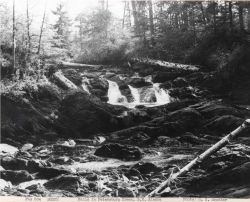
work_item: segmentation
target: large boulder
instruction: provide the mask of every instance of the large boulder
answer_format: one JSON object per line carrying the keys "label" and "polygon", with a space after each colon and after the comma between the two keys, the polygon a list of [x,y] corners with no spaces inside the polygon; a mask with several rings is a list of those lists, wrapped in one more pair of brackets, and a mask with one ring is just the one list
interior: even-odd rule
{"label": "large boulder", "polygon": [[88,79],[87,81],[89,90],[91,94],[92,94],[100,98],[105,98],[106,95],[107,97],[108,87],[109,87],[108,84],[107,80],[103,79],[105,78],[100,77],[97,75],[95,76],[87,77]]}
{"label": "large boulder", "polygon": [[191,129],[195,127],[198,127],[201,122],[202,118],[201,114],[196,110],[192,108],[188,107],[186,108],[185,108],[172,112],[168,114],[169,119],[173,121],[178,121],[183,127],[187,129]]}
{"label": "large boulder", "polygon": [[213,134],[222,135],[223,135],[226,133],[230,132],[240,126],[244,121],[243,119],[232,115],[225,115],[221,116],[212,120],[204,126],[210,131],[213,131]]}
{"label": "large boulder", "polygon": [[174,98],[183,99],[194,99],[195,97],[195,96],[192,89],[187,87],[180,87],[178,88],[172,88],[168,90],[170,96]]}
{"label": "large boulder", "polygon": [[104,157],[115,158],[123,160],[138,160],[142,158],[142,153],[138,147],[131,146],[127,145],[123,145],[115,143],[109,143],[111,144],[106,144],[97,149],[94,154],[98,156]]}
{"label": "large boulder", "polygon": [[42,134],[52,129],[51,120],[47,116],[42,113],[27,99],[13,96],[1,95],[1,141],[15,146],[19,146],[24,143],[28,142],[32,143],[36,143],[43,138]]}
{"label": "large boulder", "polygon": [[58,129],[58,133],[68,137],[76,137],[81,138],[90,136],[94,134],[108,132],[116,130],[121,127],[121,123],[116,115],[117,115],[121,112],[123,107],[113,107],[110,105],[102,102],[97,97],[91,96],[86,93],[82,92],[77,92],[67,96],[62,102],[60,110],[59,118],[57,121]]}
{"label": "large boulder", "polygon": [[216,116],[220,116],[229,115],[237,116],[241,117],[242,115],[242,113],[237,109],[229,105],[224,104],[220,102],[207,102],[205,103],[201,103],[194,107],[197,110],[206,118],[211,118]]}
{"label": "large boulder", "polygon": [[6,170],[0,172],[1,176],[1,178],[7,181],[9,181],[13,183],[14,184],[18,184],[22,182],[29,181],[34,179],[34,177],[26,171],[22,170],[18,171]]}
{"label": "large boulder", "polygon": [[15,147],[7,144],[0,144],[0,156],[5,156],[12,155],[16,154],[19,150]]}
{"label": "large boulder", "polygon": [[138,170],[141,174],[147,174],[151,172],[158,172],[162,169],[160,168],[154,164],[149,162],[140,162],[136,164],[131,167],[130,169],[134,169]]}
{"label": "large boulder", "polygon": [[76,70],[72,69],[65,69],[64,71],[63,69],[64,76],[76,85],[78,86],[82,84],[82,78],[81,76]]}
{"label": "large boulder", "polygon": [[129,79],[127,79],[127,83],[133,87],[135,88],[139,88],[147,86],[151,86],[152,84],[149,82],[145,81],[145,80],[146,79],[137,77],[133,77]]}
{"label": "large boulder", "polygon": [[168,71],[170,72],[157,72],[153,77],[153,82],[157,83],[161,83],[172,80],[176,79],[177,77],[181,77],[186,75],[186,72],[172,72]]}
{"label": "large boulder", "polygon": [[78,192],[78,190],[80,187],[81,181],[79,176],[69,175],[61,175],[57,177],[52,179],[45,183],[44,182],[44,187],[48,189],[57,190],[55,189],[62,190],[63,190],[71,192]]}
{"label": "large boulder", "polygon": [[37,177],[43,179],[50,179],[58,176],[64,174],[70,174],[70,171],[63,169],[51,167],[40,167],[38,174],[37,172]]}

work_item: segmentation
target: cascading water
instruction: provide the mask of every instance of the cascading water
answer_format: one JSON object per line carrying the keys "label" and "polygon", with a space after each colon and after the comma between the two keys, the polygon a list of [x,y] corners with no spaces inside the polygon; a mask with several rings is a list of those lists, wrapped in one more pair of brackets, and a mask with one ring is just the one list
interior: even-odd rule
{"label": "cascading water", "polygon": [[170,97],[169,95],[164,89],[160,88],[160,84],[159,83],[155,83],[154,82],[153,87],[155,93],[156,99],[156,103],[159,104],[166,104],[170,102]]}
{"label": "cascading water", "polygon": [[136,104],[140,104],[140,94],[139,90],[129,85],[128,86],[134,99],[133,103]]}
{"label": "cascading water", "polygon": [[89,95],[90,93],[90,92],[88,88],[89,81],[87,77],[83,77],[82,80],[82,86],[83,90],[87,92]]}
{"label": "cascading water", "polygon": [[143,105],[149,107],[157,106],[169,103],[170,101],[170,97],[167,91],[161,88],[159,83],[154,83],[152,82],[152,78],[153,77],[149,76],[144,78],[145,80],[146,81],[152,84],[152,87],[135,88],[129,85],[128,86],[130,90],[133,97],[133,102],[128,102],[126,97],[125,96],[121,94],[121,92],[117,83],[113,81],[107,80],[109,85],[108,92],[108,103],[115,105],[122,105],[131,108],[133,108],[138,105]]}
{"label": "cascading water", "polygon": [[121,94],[121,92],[117,83],[109,80],[107,80],[109,85],[108,92],[108,103],[116,105],[117,104],[127,103],[127,98]]}

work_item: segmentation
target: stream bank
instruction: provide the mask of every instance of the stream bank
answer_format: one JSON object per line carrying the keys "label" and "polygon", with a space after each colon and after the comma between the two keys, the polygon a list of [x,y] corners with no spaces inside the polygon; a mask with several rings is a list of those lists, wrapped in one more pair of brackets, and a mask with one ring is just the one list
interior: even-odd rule
{"label": "stream bank", "polygon": [[[130,69],[101,66],[77,66],[73,68],[69,65],[65,64],[63,68],[48,78],[49,82],[38,87],[37,91],[31,92],[27,90],[23,96],[14,96],[10,94],[2,94],[1,151],[1,176],[2,180],[1,195],[34,196],[116,196],[125,197],[144,196],[148,194],[170,175],[186,164],[200,153],[237,127],[246,119],[250,117],[250,111],[246,104],[229,102],[230,93],[223,88],[223,80],[214,72],[203,72],[197,69],[193,70],[182,68],[167,68],[158,64],[138,62],[131,65]],[[237,197],[249,197],[250,185],[245,181],[250,170],[249,163],[250,143],[247,131],[238,139],[212,156],[198,168],[190,172],[187,176],[176,183],[176,187],[161,196]]]}

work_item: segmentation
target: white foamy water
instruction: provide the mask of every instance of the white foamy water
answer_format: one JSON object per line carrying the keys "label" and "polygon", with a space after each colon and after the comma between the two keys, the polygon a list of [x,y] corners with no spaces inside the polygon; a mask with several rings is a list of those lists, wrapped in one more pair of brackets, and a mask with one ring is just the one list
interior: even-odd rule
{"label": "white foamy water", "polygon": [[86,77],[82,77],[82,86],[83,90],[89,94],[90,94],[89,87],[88,89],[89,79]]}
{"label": "white foamy water", "polygon": [[130,90],[134,100],[133,103],[136,104],[140,104],[140,94],[139,89],[137,89],[129,85],[128,86]]}
{"label": "white foamy water", "polygon": [[[126,97],[125,96],[121,94],[121,92],[117,83],[113,81],[107,80],[109,84],[108,95],[108,103],[115,105],[122,105],[129,108],[133,108],[139,105],[142,105],[147,107],[151,107],[158,106],[166,104],[170,102],[170,97],[167,91],[161,88],[159,83],[153,83],[152,81],[152,77],[150,76],[145,78],[146,81],[152,83],[153,87],[149,87],[146,91],[142,91],[141,89],[135,88],[129,85],[128,86],[130,90],[133,97],[133,102],[128,102]],[[155,102],[152,102],[152,96],[155,96],[156,100]],[[143,93],[143,95],[140,94]]]}
{"label": "white foamy water", "polygon": [[123,95],[122,95],[118,85],[117,83],[109,80],[107,80],[109,85],[108,94],[108,103],[116,105],[116,104],[127,103],[127,98]]}
{"label": "white foamy water", "polygon": [[153,88],[155,93],[156,99],[156,103],[161,104],[166,104],[170,102],[170,97],[168,93],[163,89],[159,87],[160,84],[159,83],[155,83],[154,85],[153,83]]}

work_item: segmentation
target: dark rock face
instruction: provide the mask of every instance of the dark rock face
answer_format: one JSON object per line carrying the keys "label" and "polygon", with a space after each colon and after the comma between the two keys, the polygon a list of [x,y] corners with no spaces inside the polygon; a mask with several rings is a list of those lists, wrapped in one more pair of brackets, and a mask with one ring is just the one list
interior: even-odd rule
{"label": "dark rock face", "polygon": [[232,115],[225,115],[214,119],[215,120],[212,120],[204,126],[208,129],[208,130],[213,131],[217,134],[220,133],[223,135],[223,133],[227,133],[230,132],[236,128],[244,122],[244,120],[242,118],[236,117]]}
{"label": "dark rock face", "polygon": [[9,170],[9,169],[12,170],[25,170],[27,169],[28,161],[29,160],[23,159],[19,159],[11,157],[5,157],[1,159],[1,166],[6,169]]}
{"label": "dark rock face", "polygon": [[199,126],[200,122],[201,122],[202,118],[201,114],[196,110],[192,108],[185,108],[169,113],[168,116],[172,121],[178,121],[182,123],[183,127],[187,128],[186,129]]}
{"label": "dark rock face", "polygon": [[8,169],[13,170],[26,170],[30,172],[30,173],[34,173],[39,171],[43,166],[39,160],[29,160],[21,158],[13,157],[5,157],[1,159],[1,164],[3,167],[4,168],[8,170]]}
{"label": "dark rock face", "polygon": [[127,145],[123,145],[115,143],[109,143],[111,144],[106,144],[102,146],[95,151],[95,155],[103,157],[115,158],[123,160],[137,160],[142,158],[142,153],[139,149],[138,147],[135,147]]}
{"label": "dark rock face", "polygon": [[46,132],[52,128],[52,126],[48,118],[35,108],[30,102],[25,99],[17,98],[12,98],[2,95],[1,96],[1,141],[8,143],[12,145],[19,146],[19,145],[27,142],[36,143],[42,138],[42,134]]}
{"label": "dark rock face", "polygon": [[29,181],[34,179],[34,177],[26,171],[22,170],[18,171],[6,170],[2,171],[0,171],[1,177],[3,179],[7,181],[9,181],[13,183],[13,184],[17,184],[22,182]]}
{"label": "dark rock face", "polygon": [[67,69],[63,71],[64,76],[71,81],[76,85],[78,86],[82,84],[82,78],[78,72],[76,70],[72,69]]}
{"label": "dark rock face", "polygon": [[136,197],[136,194],[135,193],[132,189],[121,187],[119,188],[118,189],[118,197]]}
{"label": "dark rock face", "polygon": [[225,105],[225,104],[213,102],[206,102],[208,103],[204,103],[201,105],[196,105],[198,106],[194,108],[199,111],[205,118],[211,118],[216,116],[231,115],[242,117],[242,113],[234,107]]}
{"label": "dark rock face", "polygon": [[152,84],[148,82],[146,82],[144,78],[130,78],[129,80],[128,78],[127,84],[133,86],[131,87],[139,88],[147,86],[151,86]]}
{"label": "dark rock face", "polygon": [[157,72],[153,77],[153,82],[158,83],[162,83],[167,81],[177,79],[175,78],[183,76],[187,73],[183,72]]}
{"label": "dark rock face", "polygon": [[62,190],[73,192],[73,193],[78,191],[79,187],[81,183],[80,178],[78,176],[70,175],[63,175],[59,176],[50,180],[44,184],[44,187],[48,189],[53,189],[53,190],[57,189]]}
{"label": "dark rock face", "polygon": [[90,83],[89,88],[91,93],[96,96],[101,98],[102,97],[107,96],[108,88],[108,84],[107,80],[103,79],[99,77],[94,77],[89,80]]}
{"label": "dark rock face", "polygon": [[70,174],[70,172],[66,170],[57,168],[49,167],[45,167],[43,168],[39,168],[38,172],[37,177],[43,179],[50,179],[54,177],[56,177],[63,174]]}
{"label": "dark rock face", "polygon": [[66,97],[62,102],[60,110],[60,114],[58,122],[60,134],[63,134],[64,136],[77,137],[87,137],[93,134],[103,132],[107,132],[115,130],[121,126],[119,120],[115,114],[116,113],[118,114],[117,108],[123,108],[121,107],[114,107],[102,102],[97,98],[93,96],[89,96],[88,94],[81,92],[77,92]]}
{"label": "dark rock face", "polygon": [[55,86],[51,85],[43,85],[38,87],[38,91],[33,94],[33,97],[37,98],[35,99],[42,101],[40,100],[51,101],[59,101],[61,100],[61,96],[59,91]]}
{"label": "dark rock face", "polygon": [[177,87],[184,87],[188,85],[188,83],[186,79],[182,77],[178,77],[174,80],[173,80],[172,84]]}
{"label": "dark rock face", "polygon": [[181,87],[179,88],[173,88],[169,90],[169,95],[174,98],[185,99],[193,99],[196,97],[193,94],[192,90],[186,87]]}

